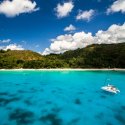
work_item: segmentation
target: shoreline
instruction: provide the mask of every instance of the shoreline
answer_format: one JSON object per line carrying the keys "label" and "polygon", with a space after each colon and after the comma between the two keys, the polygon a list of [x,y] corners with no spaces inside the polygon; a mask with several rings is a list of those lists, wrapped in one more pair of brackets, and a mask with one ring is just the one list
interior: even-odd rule
{"label": "shoreline", "polygon": [[125,69],[115,68],[110,69],[106,68],[99,69],[95,68],[87,69],[83,69],[77,68],[79,69],[74,68],[76,69],[68,68],[63,68],[65,69],[61,68],[56,68],[58,69],[51,68],[53,69],[0,69],[0,71],[125,71]]}

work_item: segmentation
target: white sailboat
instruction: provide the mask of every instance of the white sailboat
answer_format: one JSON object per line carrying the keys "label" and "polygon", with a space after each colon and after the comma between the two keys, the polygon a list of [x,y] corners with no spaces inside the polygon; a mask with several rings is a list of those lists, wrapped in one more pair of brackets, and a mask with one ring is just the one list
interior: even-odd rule
{"label": "white sailboat", "polygon": [[120,92],[120,90],[113,85],[107,84],[109,85],[101,87],[102,90],[112,93],[116,94]]}
{"label": "white sailboat", "polygon": [[108,84],[104,86],[101,87],[102,90],[105,91],[116,94],[120,92],[120,90],[116,87],[115,86],[110,84],[109,81],[112,81],[110,79],[106,79],[105,82],[105,84],[107,80],[108,82]]}

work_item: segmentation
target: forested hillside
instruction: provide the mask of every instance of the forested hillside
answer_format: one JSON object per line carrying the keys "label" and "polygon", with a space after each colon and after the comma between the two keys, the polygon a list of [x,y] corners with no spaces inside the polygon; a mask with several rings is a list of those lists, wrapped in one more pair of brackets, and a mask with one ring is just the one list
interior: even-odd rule
{"label": "forested hillside", "polygon": [[41,60],[43,57],[39,54],[35,52],[33,52],[29,50],[11,50],[13,51],[9,50],[5,51],[4,50],[0,50],[0,68],[22,68],[24,64],[26,61],[37,60]]}
{"label": "forested hillside", "polygon": [[10,51],[12,50],[5,51],[1,50],[0,53],[0,68],[8,69],[15,68],[58,68],[110,68],[125,68],[125,43],[120,43],[118,44],[104,44],[96,45],[98,44],[88,46],[88,47],[80,49],[69,51],[66,52],[62,54],[52,54],[45,56],[43,56],[35,52],[29,51],[30,50],[26,50],[18,51],[20,50]]}

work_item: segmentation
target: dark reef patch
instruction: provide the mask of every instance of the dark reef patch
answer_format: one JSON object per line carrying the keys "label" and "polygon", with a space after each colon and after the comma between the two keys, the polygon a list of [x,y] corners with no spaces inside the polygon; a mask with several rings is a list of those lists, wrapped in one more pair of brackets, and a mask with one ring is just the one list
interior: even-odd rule
{"label": "dark reef patch", "polygon": [[62,91],[62,89],[57,87],[56,88],[57,90]]}
{"label": "dark reef patch", "polygon": [[76,98],[78,99],[75,99],[74,103],[80,105],[81,103],[80,99]]}
{"label": "dark reef patch", "polygon": [[58,93],[63,93],[63,89],[58,87],[55,88]]}
{"label": "dark reef patch", "polygon": [[121,106],[121,109],[124,110],[125,110],[125,106]]}
{"label": "dark reef patch", "polygon": [[22,109],[18,109],[14,110],[11,114],[10,113],[9,120],[15,120],[17,124],[18,125],[23,125],[30,124],[34,122],[34,113],[33,112]]}
{"label": "dark reef patch", "polygon": [[52,90],[52,93],[56,93],[56,90]]}
{"label": "dark reef patch", "polygon": [[98,113],[95,117],[99,119],[102,119],[104,115],[102,112],[100,113]]}
{"label": "dark reef patch", "polygon": [[92,100],[90,99],[88,99],[88,102],[92,102]]}
{"label": "dark reef patch", "polygon": [[106,125],[114,125],[111,123],[107,122]]}
{"label": "dark reef patch", "polygon": [[13,97],[16,97],[17,96],[17,92],[15,95],[14,93],[7,96]]}
{"label": "dark reef patch", "polygon": [[57,113],[61,111],[61,108],[59,108],[55,107],[51,109],[53,112]]}
{"label": "dark reef patch", "polygon": [[24,100],[24,103],[28,105],[32,105],[32,102],[29,100]]}
{"label": "dark reef patch", "polygon": [[18,93],[27,93],[27,91],[22,90],[18,90]]}
{"label": "dark reef patch", "polygon": [[4,124],[1,125],[10,125],[6,123]]}
{"label": "dark reef patch", "polygon": [[14,108],[12,107],[6,107],[7,110],[12,110]]}
{"label": "dark reef patch", "polygon": [[51,123],[51,125],[61,125],[62,124],[62,120],[59,118],[58,118],[56,114],[47,114],[46,116],[42,116],[40,119],[44,124]]}
{"label": "dark reef patch", "polygon": [[34,88],[29,89],[32,91],[30,92],[37,92],[38,90]]}
{"label": "dark reef patch", "polygon": [[43,90],[45,89],[40,89],[41,92],[45,91]]}
{"label": "dark reef patch", "polygon": [[52,104],[52,101],[46,101],[46,104]]}
{"label": "dark reef patch", "polygon": [[14,98],[9,98],[11,99],[5,98],[0,98],[0,106],[4,106],[8,104],[9,103],[20,100],[21,99],[16,97]]}
{"label": "dark reef patch", "polygon": [[43,86],[49,85],[46,83],[41,82],[39,83]]}
{"label": "dark reef patch", "polygon": [[122,124],[125,125],[125,119],[121,114],[117,114],[116,116],[115,114],[115,118]]}
{"label": "dark reef patch", "polygon": [[21,84],[16,83],[15,85],[17,85],[17,86]]}
{"label": "dark reef patch", "polygon": [[94,92],[99,93],[101,91],[96,91]]}
{"label": "dark reef patch", "polygon": [[107,97],[103,95],[99,96],[104,99]]}
{"label": "dark reef patch", "polygon": [[46,109],[44,109],[40,112],[45,113],[49,111]]}
{"label": "dark reef patch", "polygon": [[10,93],[4,92],[0,92],[0,96],[8,96],[9,94]]}
{"label": "dark reef patch", "polygon": [[86,90],[86,88],[83,88],[83,90]]}
{"label": "dark reef patch", "polygon": [[81,118],[74,118],[76,119],[72,119],[69,123],[68,125],[79,125],[77,124],[80,119]]}

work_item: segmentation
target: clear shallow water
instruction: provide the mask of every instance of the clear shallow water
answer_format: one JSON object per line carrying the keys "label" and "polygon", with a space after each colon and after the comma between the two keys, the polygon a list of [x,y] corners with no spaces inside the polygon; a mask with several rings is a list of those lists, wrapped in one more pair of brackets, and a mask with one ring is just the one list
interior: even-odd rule
{"label": "clear shallow water", "polygon": [[[125,125],[125,72],[101,71],[0,71],[0,125]],[[120,94],[115,95],[103,92],[100,87],[104,85],[107,74],[111,79],[113,84],[117,86],[121,90]]]}

